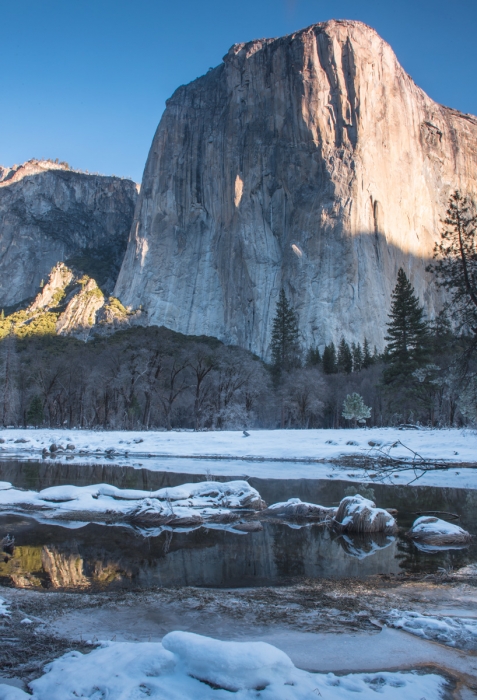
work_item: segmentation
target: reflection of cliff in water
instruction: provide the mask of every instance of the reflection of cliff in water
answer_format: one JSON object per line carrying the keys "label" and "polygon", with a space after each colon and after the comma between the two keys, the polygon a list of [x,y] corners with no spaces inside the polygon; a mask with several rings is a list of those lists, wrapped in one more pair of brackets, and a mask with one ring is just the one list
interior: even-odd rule
{"label": "reflection of cliff in water", "polygon": [[399,573],[399,563],[395,558],[395,542],[363,560],[349,555],[340,544],[340,538],[333,538],[327,529],[317,526],[298,528],[265,523],[263,531],[245,535],[201,528],[188,533],[165,532],[154,538],[142,538],[125,528],[109,528],[91,524],[77,531],[43,525],[22,518],[2,516],[0,527],[14,533],[18,544],[13,557],[0,563],[0,582],[18,586],[47,588],[140,587],[187,585],[217,586],[265,585],[285,583],[293,577],[328,578],[361,577],[382,572]]}
{"label": "reflection of cliff in water", "polygon": [[[130,528],[90,524],[78,529],[70,529],[51,523],[40,524],[25,516],[0,514],[0,537],[9,533],[15,536],[15,554],[0,560],[0,583],[41,588],[141,587],[186,585],[215,586],[266,585],[286,583],[293,577],[328,578],[363,577],[371,574],[410,572],[436,572],[440,567],[455,568],[477,561],[477,539],[466,549],[434,554],[421,553],[408,541],[399,537],[394,541],[337,536],[321,525],[298,528],[292,524],[265,522],[263,531],[245,535],[221,530],[200,528],[190,532],[168,532],[145,538]],[[474,534],[477,520],[477,495],[460,489],[351,483],[346,481],[307,479],[270,479],[250,478],[249,482],[269,504],[293,497],[327,506],[335,505],[351,490],[366,488],[379,507],[394,507],[398,509],[398,522],[403,530],[409,529],[418,511],[450,511],[461,515],[459,524]],[[94,483],[109,483],[118,487],[148,490],[205,480],[204,474],[159,472],[114,465],[68,465],[10,460],[0,462],[0,480],[8,481],[19,487],[36,490],[62,484],[86,485]],[[218,477],[217,481],[230,481],[233,477]]]}

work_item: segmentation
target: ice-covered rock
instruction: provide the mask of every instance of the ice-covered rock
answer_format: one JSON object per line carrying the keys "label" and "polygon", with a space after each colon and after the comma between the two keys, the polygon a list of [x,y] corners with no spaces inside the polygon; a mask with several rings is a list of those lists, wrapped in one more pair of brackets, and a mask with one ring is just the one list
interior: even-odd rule
{"label": "ice-covered rock", "polygon": [[102,520],[106,517],[109,521],[130,523],[145,526],[196,527],[204,523],[229,524],[239,519],[235,512],[255,512],[261,510],[265,505],[258,492],[245,481],[238,480],[229,482],[204,482],[183,484],[179,486],[151,491],[118,488],[107,483],[81,487],[72,485],[64,485],[47,488],[39,492],[16,489],[4,481],[0,490],[0,509],[35,512],[46,518],[65,520],[89,521]]}
{"label": "ice-covered rock", "polygon": [[432,516],[423,516],[415,520],[412,527],[407,534],[419,548],[430,550],[434,549],[447,548],[455,546],[462,546],[470,543],[472,538],[469,532],[457,525]]}
{"label": "ice-covered rock", "polygon": [[321,521],[332,518],[336,513],[336,508],[323,506],[305,502],[303,502],[298,498],[292,498],[287,501],[271,504],[262,514],[287,519],[301,519]]}
{"label": "ice-covered rock", "polygon": [[348,496],[342,499],[335,515],[334,526],[342,532],[367,533],[372,533],[379,532],[387,534],[394,534],[397,530],[397,525],[395,520],[389,512],[381,508],[377,508],[374,502],[358,494],[352,496]]}

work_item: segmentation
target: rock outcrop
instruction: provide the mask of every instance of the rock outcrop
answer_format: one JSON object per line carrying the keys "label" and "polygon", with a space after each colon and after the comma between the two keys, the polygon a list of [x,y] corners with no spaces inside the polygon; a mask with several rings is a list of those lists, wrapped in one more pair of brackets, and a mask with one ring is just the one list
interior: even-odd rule
{"label": "rock outcrop", "polygon": [[59,335],[74,335],[79,338],[86,340],[96,320],[96,313],[105,303],[104,295],[97,285],[95,279],[89,278],[81,286],[81,290],[76,294],[72,298],[59,318],[56,325],[56,330]]}
{"label": "rock outcrop", "polygon": [[130,313],[117,298],[110,296],[108,301],[94,279],[84,275],[77,275],[63,263],[58,263],[52,269],[46,282],[31,304],[25,308],[0,318],[0,339],[12,333],[20,338],[35,335],[55,335],[72,336],[85,341],[95,335],[108,335],[118,330],[124,330],[132,326],[145,325],[147,317],[139,310]]}
{"label": "rock outcrop", "polygon": [[435,103],[406,74],[389,45],[371,28],[356,21],[329,21],[279,39],[261,40],[232,46],[221,65],[190,84],[179,88],[168,102],[151,147],[125,257],[114,294],[126,305],[146,308],[150,323],[167,326],[182,333],[213,335],[267,357],[269,353],[271,326],[281,285],[297,310],[304,345],[321,345],[343,335],[349,342],[367,339],[381,351],[392,291],[400,265],[405,269],[431,318],[441,303],[425,272],[451,190],[476,191],[477,119]]}
{"label": "rock outcrop", "polygon": [[54,266],[50,273],[47,283],[42,287],[41,291],[35,298],[33,302],[28,309],[31,312],[58,306],[64,296],[66,287],[74,280],[74,272],[61,262]]}
{"label": "rock outcrop", "polygon": [[112,291],[124,253],[137,199],[137,185],[129,180],[78,172],[61,163],[33,160],[10,169],[0,167],[0,307],[12,307],[34,296],[43,279],[47,277],[52,267],[59,262],[70,264],[95,277],[107,293]]}

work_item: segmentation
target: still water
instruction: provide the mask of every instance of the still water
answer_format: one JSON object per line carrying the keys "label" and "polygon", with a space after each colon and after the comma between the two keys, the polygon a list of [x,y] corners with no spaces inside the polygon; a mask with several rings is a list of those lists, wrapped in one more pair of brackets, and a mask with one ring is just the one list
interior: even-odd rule
{"label": "still water", "polygon": [[[206,586],[219,587],[284,585],[305,578],[362,578],[375,574],[389,574],[435,572],[440,568],[457,568],[477,561],[477,546],[475,541],[466,549],[427,554],[419,551],[403,535],[420,511],[447,511],[460,515],[459,525],[477,534],[477,492],[448,488],[365,485],[335,480],[289,479],[252,479],[248,480],[269,504],[293,497],[327,506],[334,505],[355,489],[374,500],[379,507],[397,507],[400,533],[397,537],[354,538],[337,536],[321,525],[298,527],[280,523],[263,522],[263,531],[245,534],[202,527],[188,532],[164,531],[160,535],[146,537],[127,527],[90,524],[74,529],[51,523],[43,524],[23,515],[0,514],[0,538],[9,533],[15,537],[15,554],[0,559],[0,584],[48,590],[114,588],[145,589],[156,586]],[[205,476],[152,471],[108,464],[89,466],[12,461],[0,462],[0,479],[21,488],[40,489],[64,483],[79,485],[107,483],[124,488],[153,489],[204,480]]]}

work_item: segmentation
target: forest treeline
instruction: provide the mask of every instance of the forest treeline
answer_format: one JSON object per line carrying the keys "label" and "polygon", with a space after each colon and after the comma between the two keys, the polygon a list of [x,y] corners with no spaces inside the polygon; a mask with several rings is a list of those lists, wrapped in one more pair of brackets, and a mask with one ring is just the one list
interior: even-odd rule
{"label": "forest treeline", "polygon": [[434,283],[446,290],[448,300],[440,315],[430,323],[403,269],[398,272],[385,336],[386,348],[381,355],[365,340],[350,345],[345,338],[322,349],[302,347],[296,314],[282,288],[273,323],[271,361],[268,365],[246,350],[226,345],[213,338],[184,336],[162,327],[137,327],[85,341],[48,334],[19,337],[12,332],[0,342],[0,419],[1,425],[112,429],[214,429],[335,427],[363,424],[382,426],[415,423],[437,426],[461,426],[477,422],[477,256],[475,245],[477,219],[473,205],[457,192],[451,197],[440,244],[436,245],[435,261],[428,269],[433,273]]}

